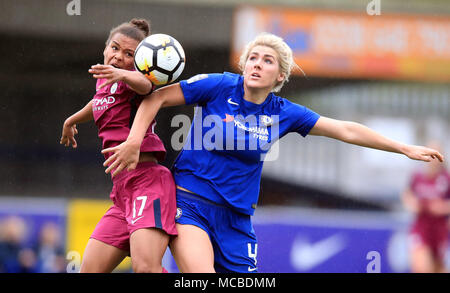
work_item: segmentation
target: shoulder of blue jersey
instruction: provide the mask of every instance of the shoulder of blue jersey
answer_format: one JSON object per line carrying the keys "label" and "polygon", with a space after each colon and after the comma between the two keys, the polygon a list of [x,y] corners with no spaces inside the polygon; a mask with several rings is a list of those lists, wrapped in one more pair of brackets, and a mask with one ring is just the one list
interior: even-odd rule
{"label": "shoulder of blue jersey", "polygon": [[208,74],[199,74],[197,75],[196,75],[188,79],[187,82],[189,84],[196,82],[203,79],[208,78]]}

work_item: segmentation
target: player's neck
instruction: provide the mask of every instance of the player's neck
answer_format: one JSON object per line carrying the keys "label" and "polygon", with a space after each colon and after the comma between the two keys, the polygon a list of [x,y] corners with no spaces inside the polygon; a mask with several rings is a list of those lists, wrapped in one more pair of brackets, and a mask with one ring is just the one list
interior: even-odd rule
{"label": "player's neck", "polygon": [[430,179],[433,179],[437,178],[440,174],[441,173],[441,169],[440,168],[434,169],[431,168],[429,169],[425,172],[426,177]]}
{"label": "player's neck", "polygon": [[245,86],[244,87],[244,100],[248,101],[255,104],[260,104],[264,103],[264,102],[270,93],[271,89],[261,89],[249,88]]}

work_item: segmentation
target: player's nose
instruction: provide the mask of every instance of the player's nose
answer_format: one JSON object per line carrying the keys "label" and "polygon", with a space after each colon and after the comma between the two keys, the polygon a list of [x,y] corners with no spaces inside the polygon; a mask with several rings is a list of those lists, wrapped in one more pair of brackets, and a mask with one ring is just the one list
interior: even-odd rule
{"label": "player's nose", "polygon": [[262,62],[261,64],[262,60],[260,59],[258,59],[254,64],[254,68],[256,68],[261,69],[262,67]]}
{"label": "player's nose", "polygon": [[261,65],[259,63],[255,63],[253,67],[255,69],[261,70],[259,69],[261,69]]}
{"label": "player's nose", "polygon": [[114,54],[114,58],[117,60],[122,60],[123,58],[123,57],[122,53],[118,52]]}

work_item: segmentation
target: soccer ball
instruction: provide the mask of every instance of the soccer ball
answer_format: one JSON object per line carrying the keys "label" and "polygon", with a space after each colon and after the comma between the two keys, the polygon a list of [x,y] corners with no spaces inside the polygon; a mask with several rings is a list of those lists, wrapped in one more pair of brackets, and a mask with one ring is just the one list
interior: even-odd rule
{"label": "soccer ball", "polygon": [[183,70],[185,65],[185,54],[183,49],[179,42],[174,38],[165,34],[154,34],[144,39],[137,47],[135,51],[134,60],[135,68],[142,73],[155,85],[164,85],[174,81],[179,77]]}

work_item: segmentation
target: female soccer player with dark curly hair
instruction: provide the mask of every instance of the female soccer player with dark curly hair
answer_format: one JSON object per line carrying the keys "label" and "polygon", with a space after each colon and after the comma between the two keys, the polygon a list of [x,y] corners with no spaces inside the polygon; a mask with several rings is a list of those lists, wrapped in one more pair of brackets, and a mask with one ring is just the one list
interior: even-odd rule
{"label": "female soccer player with dark curly hair", "polygon": [[[132,267],[135,272],[163,272],[162,259],[168,244],[170,235],[176,235],[175,220],[176,209],[174,180],[170,171],[157,163],[163,160],[166,152],[163,144],[153,130],[155,122],[153,120],[145,130],[135,170],[124,172],[112,178],[113,188],[110,197],[114,203],[97,225],[87,244],[82,261],[81,272],[111,272],[127,255],[131,256]],[[142,19],[135,19],[120,25],[111,31],[104,50],[104,64],[93,65],[89,71],[97,81],[97,91],[93,98],[83,109],[69,117],[64,123],[60,144],[78,146],[74,136],[78,133],[75,125],[94,119],[104,148],[113,147],[125,141],[128,136],[135,113],[144,95],[149,94],[154,86],[144,75],[134,69],[134,53],[137,46],[150,32],[149,22]],[[105,154],[106,159],[110,156]]]}

